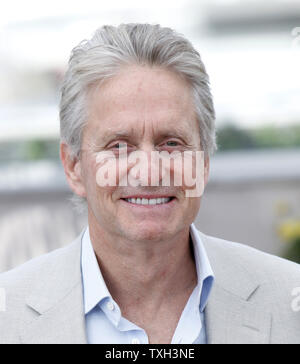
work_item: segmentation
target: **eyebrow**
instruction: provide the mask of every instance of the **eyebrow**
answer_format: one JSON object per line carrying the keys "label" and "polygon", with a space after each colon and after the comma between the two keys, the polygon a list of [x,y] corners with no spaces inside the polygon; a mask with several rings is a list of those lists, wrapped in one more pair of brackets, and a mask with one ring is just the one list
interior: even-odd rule
{"label": "eyebrow", "polygon": [[[104,143],[111,139],[122,138],[128,139],[134,137],[136,133],[137,132],[133,129],[129,130],[131,131],[125,130],[114,130],[116,131],[111,130],[101,135],[101,140],[97,139],[100,142]],[[159,136],[163,138],[168,137],[172,137],[185,138],[192,139],[192,135],[189,131],[187,134],[187,130],[183,128],[177,128],[173,130],[162,130],[159,134]]]}
{"label": "eyebrow", "polygon": [[121,138],[131,138],[134,133],[134,131],[130,132],[123,130],[125,131],[121,131],[120,130],[116,131],[109,131],[109,134],[108,132],[103,134],[101,139],[102,139],[103,142],[105,142],[110,139]]}

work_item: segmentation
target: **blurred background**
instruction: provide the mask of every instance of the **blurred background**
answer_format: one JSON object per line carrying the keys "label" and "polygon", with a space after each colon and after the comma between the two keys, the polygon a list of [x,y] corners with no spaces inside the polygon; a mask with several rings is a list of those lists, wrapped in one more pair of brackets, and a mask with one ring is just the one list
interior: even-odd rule
{"label": "blurred background", "polygon": [[211,160],[211,175],[196,224],[204,233],[246,244],[267,252],[300,262],[300,0],[215,0],[139,1],[103,0],[67,1],[60,0],[36,1],[11,0],[1,6],[0,23],[0,272],[10,269],[31,258],[67,244],[87,225],[86,217],[75,212],[69,200],[71,196],[59,160],[59,121],[58,117],[59,87],[66,68],[71,49],[83,39],[90,37],[96,28],[105,24],[118,24],[124,22],[151,22],[174,28],[191,40],[201,55],[210,76],[216,111],[219,150]]}

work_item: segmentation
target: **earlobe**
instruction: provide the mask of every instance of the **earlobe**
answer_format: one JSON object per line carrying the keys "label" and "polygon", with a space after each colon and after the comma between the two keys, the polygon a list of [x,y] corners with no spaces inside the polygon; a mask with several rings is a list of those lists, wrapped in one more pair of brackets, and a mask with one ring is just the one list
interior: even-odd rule
{"label": "earlobe", "polygon": [[67,181],[70,187],[74,193],[82,197],[86,197],[85,189],[82,178],[81,167],[81,162],[78,158],[73,156],[69,147],[66,143],[62,142],[60,145],[60,156],[64,169]]}

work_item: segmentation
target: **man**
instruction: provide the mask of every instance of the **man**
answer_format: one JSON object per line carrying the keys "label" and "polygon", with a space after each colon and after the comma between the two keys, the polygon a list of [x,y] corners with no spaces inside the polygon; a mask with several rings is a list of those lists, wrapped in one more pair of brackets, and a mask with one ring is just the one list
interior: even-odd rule
{"label": "man", "polygon": [[[0,313],[0,342],[27,343],[194,343],[300,343],[300,316],[296,302],[300,278],[300,270],[298,265],[239,244],[207,236],[198,231],[193,224],[200,206],[201,194],[188,195],[193,186],[184,177],[182,185],[174,183],[176,176],[186,177],[190,170],[202,166],[200,174],[204,187],[208,181],[209,157],[215,149],[214,110],[206,72],[198,53],[184,37],[167,28],[145,24],[124,24],[118,27],[106,26],[99,29],[91,40],[81,43],[73,50],[63,85],[60,114],[61,126],[61,157],[68,183],[73,191],[87,207],[89,225],[71,245],[34,260],[0,277],[0,286],[5,294],[7,308]],[[152,160],[154,152],[162,153],[162,159],[171,154],[180,156],[192,153],[191,165],[186,170],[171,159],[169,166],[160,168],[155,176],[153,166],[160,164]],[[138,159],[129,159],[136,152],[142,152],[146,158],[134,172]],[[202,151],[202,164],[195,163],[195,155]],[[165,174],[170,177],[170,185],[162,183]]]}

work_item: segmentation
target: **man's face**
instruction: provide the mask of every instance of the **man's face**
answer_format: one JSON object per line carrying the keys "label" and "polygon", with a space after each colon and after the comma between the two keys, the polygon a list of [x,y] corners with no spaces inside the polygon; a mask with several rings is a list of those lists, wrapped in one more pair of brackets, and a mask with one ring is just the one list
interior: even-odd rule
{"label": "man's face", "polygon": [[[200,206],[200,197],[186,198],[184,186],[136,186],[112,186],[100,187],[96,180],[98,166],[96,160],[99,152],[112,151],[118,159],[119,148],[126,145],[128,152],[135,151],[143,151],[149,155],[151,151],[183,152],[200,150],[200,142],[199,127],[196,119],[191,91],[187,83],[173,72],[159,68],[131,66],[125,69],[119,74],[113,78],[104,82],[100,87],[94,89],[90,99],[89,107],[90,117],[83,134],[81,165],[83,184],[88,204],[89,214],[89,224],[97,224],[96,229],[103,230],[112,235],[137,241],[150,240],[157,241],[174,237],[178,232],[188,228],[195,218]],[[165,203],[146,205],[137,204],[127,198],[143,198],[152,199],[166,197]],[[130,167],[125,172],[129,173]]]}

